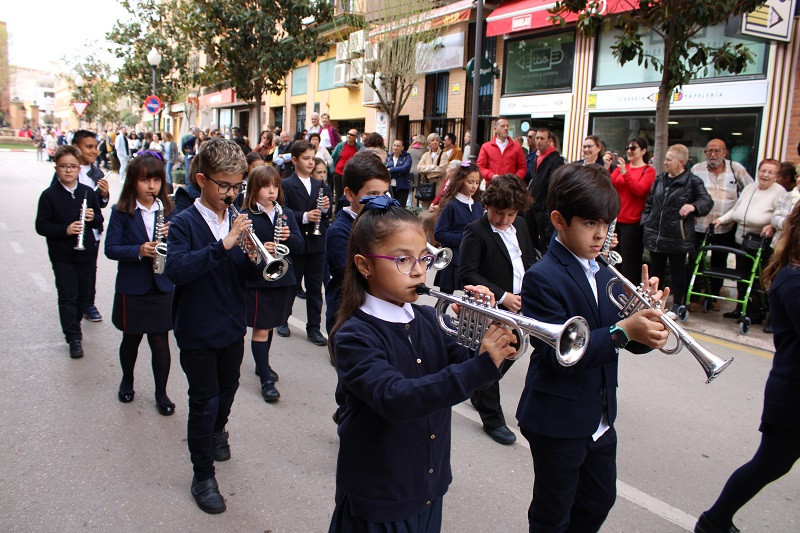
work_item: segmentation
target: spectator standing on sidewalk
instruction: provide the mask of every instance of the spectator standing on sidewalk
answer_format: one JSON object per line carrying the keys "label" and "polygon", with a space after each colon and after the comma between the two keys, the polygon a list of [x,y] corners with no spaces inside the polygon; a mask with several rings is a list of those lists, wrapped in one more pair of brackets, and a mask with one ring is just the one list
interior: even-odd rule
{"label": "spectator standing on sidewalk", "polygon": [[358,131],[351,128],[348,132],[345,140],[338,143],[333,151],[332,156],[334,164],[334,185],[333,189],[334,205],[338,205],[339,199],[343,192],[342,176],[344,171],[344,168],[347,163],[356,153],[362,149],[362,145],[358,138]]}
{"label": "spectator standing on sidewalk", "polygon": [[548,128],[544,127],[536,129],[532,129],[526,134],[529,146],[533,143],[536,148],[531,150],[527,158],[527,171],[528,189],[533,197],[533,203],[526,213],[524,217],[528,225],[529,231],[534,247],[542,254],[546,253],[550,239],[554,231],[547,209],[547,193],[550,181],[550,177],[554,170],[564,164],[564,160],[555,147],[556,139]]}
{"label": "spectator standing on sidewalk", "polygon": [[[423,154],[417,167],[417,172],[420,177],[420,183],[435,183],[435,188],[434,195],[438,195],[442,191],[447,167],[449,160],[440,147],[440,136],[436,133],[430,133],[427,138],[429,150]],[[430,205],[430,200],[420,202],[426,210]]]}
{"label": "spectator standing on sidewalk", "polygon": [[487,186],[495,176],[511,173],[524,180],[526,174],[526,163],[524,154],[521,146],[509,137],[509,121],[503,117],[499,117],[495,122],[494,129],[495,137],[481,146],[477,161],[481,174]]}
{"label": "spectator standing on sidewalk", "polygon": [[320,116],[321,121],[320,138],[320,145],[331,152],[342,140],[338,131],[330,122],[330,117],[328,113],[322,113]]}
{"label": "spectator standing on sidewalk", "polygon": [[124,182],[127,165],[130,158],[131,151],[128,138],[128,131],[126,126],[122,126],[115,140],[115,151],[120,164],[119,173],[120,181]]}
{"label": "spectator standing on sidewalk", "polygon": [[450,132],[451,133],[446,133],[443,139],[443,151],[447,156],[449,161],[456,160],[462,160],[463,156],[463,152],[461,148],[456,144],[457,139],[454,133]]}

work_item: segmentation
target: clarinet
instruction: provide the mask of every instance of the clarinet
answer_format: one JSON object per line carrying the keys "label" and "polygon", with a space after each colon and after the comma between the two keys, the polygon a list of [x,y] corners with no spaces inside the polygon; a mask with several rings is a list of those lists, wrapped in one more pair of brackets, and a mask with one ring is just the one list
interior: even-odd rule
{"label": "clarinet", "polygon": [[87,202],[88,192],[84,198],[80,212],[81,231],[78,235],[77,239],[77,243],[73,250],[84,251],[85,249],[84,242],[84,238],[86,227],[86,223],[85,218],[87,214],[88,208],[88,200]]}
{"label": "clarinet", "polygon": [[167,249],[167,245],[164,234],[164,207],[162,202],[158,197],[154,197],[158,207],[155,225],[154,236],[154,240],[158,241],[155,248],[155,253],[156,255],[153,262],[153,270],[155,274],[164,274]]}
{"label": "clarinet", "polygon": [[612,264],[618,264],[622,262],[622,256],[617,252],[610,250],[614,234],[615,229],[617,222],[616,217],[609,225],[607,235],[603,245],[600,253],[607,256],[609,260]]}
{"label": "clarinet", "polygon": [[286,245],[280,243],[282,230],[286,223],[286,215],[283,214],[281,206],[276,202],[274,202],[275,215],[274,234],[275,255],[279,258],[282,258],[289,255],[290,251]]}
{"label": "clarinet", "polygon": [[[321,181],[318,198],[317,199],[317,203],[316,208],[321,211],[322,207],[322,204],[324,196],[324,185],[322,181]],[[319,236],[323,235],[320,230],[321,216],[320,219],[315,223],[314,230],[311,235]]]}

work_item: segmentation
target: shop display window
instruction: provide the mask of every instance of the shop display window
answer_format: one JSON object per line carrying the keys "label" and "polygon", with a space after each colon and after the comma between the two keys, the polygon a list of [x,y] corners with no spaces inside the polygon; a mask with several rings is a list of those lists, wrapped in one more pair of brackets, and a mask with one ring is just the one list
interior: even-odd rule
{"label": "shop display window", "polygon": [[575,54],[575,32],[571,31],[505,42],[504,94],[527,94],[539,92],[568,91],[572,88],[574,58]]}

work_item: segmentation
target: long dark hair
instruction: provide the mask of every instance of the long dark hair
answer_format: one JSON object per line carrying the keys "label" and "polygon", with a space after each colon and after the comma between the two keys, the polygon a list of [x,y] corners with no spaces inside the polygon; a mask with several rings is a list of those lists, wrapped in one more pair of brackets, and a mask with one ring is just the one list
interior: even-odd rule
{"label": "long dark hair", "polygon": [[410,212],[401,207],[390,207],[384,210],[374,210],[362,209],[353,224],[348,244],[347,257],[341,291],[341,301],[337,314],[336,323],[330,332],[328,344],[331,364],[335,366],[334,341],[334,336],[348,318],[365,303],[368,286],[367,281],[358,269],[355,263],[355,255],[363,255],[373,253],[374,249],[391,239],[405,225],[423,231],[422,223]]}
{"label": "long dark hair", "polygon": [[[446,204],[456,197],[459,192],[462,185],[471,174],[477,172],[479,175],[479,183],[481,178],[479,169],[473,162],[462,162],[455,170],[453,176],[443,194],[439,205],[441,213]],[[481,193],[479,188],[473,196],[474,201],[479,201]]]}
{"label": "long dark hair", "polygon": [[131,160],[127,167],[125,179],[116,208],[118,212],[134,216],[136,208],[136,201],[137,197],[136,184],[140,179],[150,177],[157,178],[162,182],[157,196],[163,204],[165,217],[173,211],[173,204],[167,191],[165,165],[163,161],[153,155],[142,153]]}
{"label": "long dark hair", "polygon": [[797,202],[791,212],[784,220],[782,233],[775,247],[774,252],[768,264],[763,270],[761,274],[761,282],[765,289],[769,289],[778,271],[783,267],[789,265],[800,267],[800,202]]}

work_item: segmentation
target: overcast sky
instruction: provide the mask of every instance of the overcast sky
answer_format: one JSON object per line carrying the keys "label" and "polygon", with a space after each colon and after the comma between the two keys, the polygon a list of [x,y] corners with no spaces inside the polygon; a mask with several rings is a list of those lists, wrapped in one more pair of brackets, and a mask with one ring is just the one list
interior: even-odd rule
{"label": "overcast sky", "polygon": [[[62,63],[61,59],[65,56],[70,58],[76,55],[84,55],[92,43],[105,54],[107,47],[105,33],[111,29],[117,19],[127,18],[127,12],[114,0],[84,0],[76,2],[68,0],[2,0],[3,7],[0,11],[0,20],[6,22],[9,35],[9,63],[13,65],[50,70],[49,62]],[[109,55],[105,59],[110,62],[114,57]]]}

